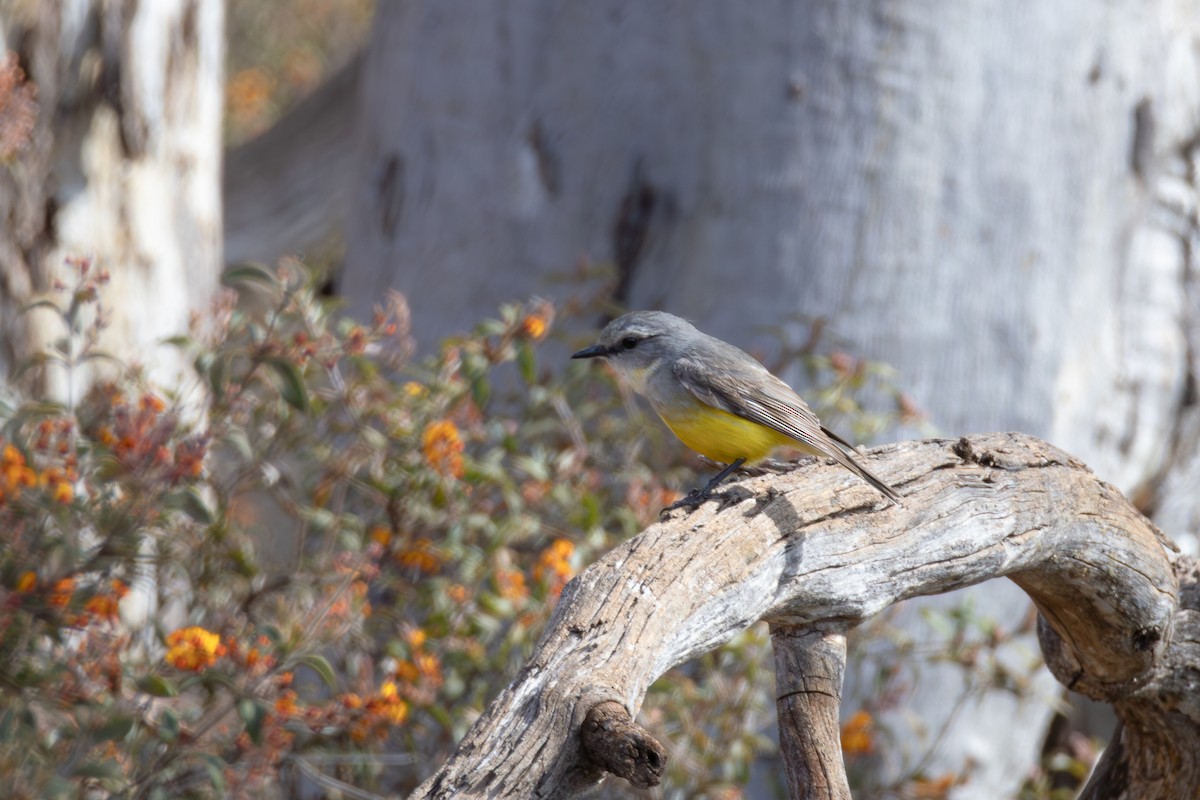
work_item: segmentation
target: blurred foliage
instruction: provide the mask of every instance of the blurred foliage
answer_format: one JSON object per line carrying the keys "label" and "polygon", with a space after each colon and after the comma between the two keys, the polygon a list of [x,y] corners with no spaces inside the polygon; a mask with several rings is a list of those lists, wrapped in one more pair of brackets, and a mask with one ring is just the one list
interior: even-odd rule
{"label": "blurred foliage", "polygon": [[363,45],[374,14],[375,0],[257,0],[253,2],[230,2],[227,7],[227,43],[225,125],[227,143],[233,145],[252,137],[267,128],[289,107],[317,87],[329,73],[337,69]]}
{"label": "blurred foliage", "polygon": [[[695,475],[674,460],[648,465],[638,455],[683,452],[616,387],[605,369],[578,363],[550,372],[538,363],[556,313],[543,301],[513,306],[424,359],[414,358],[403,299],[392,295],[367,326],[339,317],[302,265],[288,262],[275,269],[246,264],[226,272],[227,290],[212,311],[171,343],[191,354],[198,382],[170,394],[127,372],[64,404],[33,398],[0,406],[0,691],[0,768],[13,798],[75,797],[91,791],[129,798],[295,796],[302,786],[384,793],[407,792],[431,772],[524,662],[566,582],[602,552],[646,527]],[[660,678],[646,697],[642,720],[669,747],[670,763],[663,787],[646,793],[612,780],[599,791],[605,797],[731,798],[741,796],[756,760],[771,753],[774,710],[769,638],[760,624],[721,648]],[[849,716],[843,743],[863,796],[943,797],[961,776],[927,776],[919,757],[899,783],[873,786],[869,761],[897,735],[878,716],[903,704],[906,666],[922,659],[955,663],[976,676],[969,692],[997,686],[1021,692],[1024,678],[990,656],[1009,636],[967,611],[940,620],[951,645],[925,650],[881,624],[851,648],[854,664],[866,641],[885,643],[877,704]],[[30,367],[71,371],[95,357],[105,317],[95,312],[107,275],[80,260],[74,281],[32,304],[60,315],[66,335]],[[817,395],[859,414],[849,397],[866,387],[891,392],[879,370],[844,356],[809,353],[804,361],[823,382]]]}
{"label": "blurred foliage", "polygon": [[[901,609],[896,605],[854,630],[849,640],[848,671],[868,700],[845,719],[842,730],[842,747],[856,800],[895,798],[918,800],[949,800],[955,788],[971,782],[974,766],[967,762],[957,770],[934,769],[935,758],[957,716],[966,708],[999,691],[1021,701],[1040,702],[1033,683],[1034,675],[1043,668],[1040,653],[1029,647],[1036,617],[1032,610],[1022,618],[1003,623],[981,612],[968,596],[953,606],[925,606],[920,613],[920,625],[897,623]],[[910,697],[914,687],[942,679],[933,670],[949,669],[963,679],[944,722],[935,729],[911,712]],[[886,782],[881,775],[897,775]]]}

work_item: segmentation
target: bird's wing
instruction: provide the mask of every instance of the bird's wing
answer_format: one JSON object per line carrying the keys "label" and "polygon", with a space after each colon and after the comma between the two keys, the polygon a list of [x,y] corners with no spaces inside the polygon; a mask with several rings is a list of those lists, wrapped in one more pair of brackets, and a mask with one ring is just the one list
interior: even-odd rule
{"label": "bird's wing", "polygon": [[705,368],[694,354],[686,354],[676,359],[672,367],[674,375],[691,394],[703,403],[775,430],[822,452],[829,450],[840,451],[825,435],[817,417],[791,388],[755,361],[746,362],[747,356],[736,350],[738,358],[722,358],[719,368]]}
{"label": "bird's wing", "polygon": [[785,383],[755,361],[747,361],[748,356],[730,345],[720,342],[732,350],[731,357],[722,359],[720,370],[704,368],[694,354],[685,354],[676,359],[672,367],[674,375],[689,392],[703,403],[775,430],[817,452],[828,456],[873,486],[894,502],[900,504],[899,497],[891,487],[859,464],[842,449],[854,450],[849,443],[824,428],[806,403]]}

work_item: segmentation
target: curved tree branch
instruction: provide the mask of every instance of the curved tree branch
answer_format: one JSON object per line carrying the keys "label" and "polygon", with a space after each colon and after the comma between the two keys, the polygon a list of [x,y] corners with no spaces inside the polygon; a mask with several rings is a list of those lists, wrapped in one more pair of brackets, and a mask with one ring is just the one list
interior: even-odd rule
{"label": "curved tree branch", "polygon": [[[631,722],[650,683],[673,666],[713,649],[761,618],[771,623],[781,668],[781,720],[792,714],[817,728],[786,755],[790,778],[811,783],[792,787],[794,797],[847,797],[829,702],[840,690],[839,639],[843,631],[904,598],[948,591],[996,577],[1009,576],[1031,596],[1042,613],[1041,638],[1053,674],[1075,690],[1115,704],[1124,724],[1110,760],[1119,763],[1087,797],[1192,796],[1200,782],[1195,732],[1200,710],[1183,677],[1171,678],[1172,665],[1197,666],[1195,618],[1177,614],[1177,583],[1169,542],[1112,487],[1094,478],[1084,465],[1038,439],[1018,434],[990,434],[961,439],[902,443],[870,451],[871,468],[902,491],[905,508],[884,504],[873,490],[846,473],[812,461],[785,475],[769,475],[740,481],[690,515],[679,512],[611,551],[569,583],[530,661],[465,736],[456,753],[412,797],[560,797],[585,789],[610,769],[638,781],[653,778],[653,739]],[[584,747],[581,728],[595,735],[597,709],[626,745],[626,758],[598,760],[594,738]],[[1163,743],[1166,713],[1192,731]],[[1117,784],[1136,789],[1154,778],[1162,791],[1122,795]],[[1177,623],[1188,628],[1183,643],[1172,644]],[[1194,574],[1183,596],[1195,596]]]}

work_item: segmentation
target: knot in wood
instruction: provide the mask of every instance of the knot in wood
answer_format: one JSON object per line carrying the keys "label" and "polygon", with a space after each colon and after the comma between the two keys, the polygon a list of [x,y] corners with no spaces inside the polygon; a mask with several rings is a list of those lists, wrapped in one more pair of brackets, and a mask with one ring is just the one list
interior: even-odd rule
{"label": "knot in wood", "polygon": [[597,766],[642,789],[658,785],[665,770],[667,761],[665,750],[651,735],[635,723],[623,705],[613,700],[597,704],[589,711],[580,729],[581,742],[586,756]]}

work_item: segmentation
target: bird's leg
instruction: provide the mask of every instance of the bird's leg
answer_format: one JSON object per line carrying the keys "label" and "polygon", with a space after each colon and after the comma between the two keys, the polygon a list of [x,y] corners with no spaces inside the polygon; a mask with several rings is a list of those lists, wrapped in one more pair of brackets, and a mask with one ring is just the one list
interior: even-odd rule
{"label": "bird's leg", "polygon": [[745,463],[745,458],[738,458],[724,468],[705,485],[698,493],[701,497],[706,497],[736,470]]}
{"label": "bird's leg", "polygon": [[725,467],[715,476],[705,484],[704,488],[694,489],[681,499],[664,508],[659,514],[679,508],[696,508],[712,497],[712,492],[737,469],[746,462],[744,458],[738,458]]}

